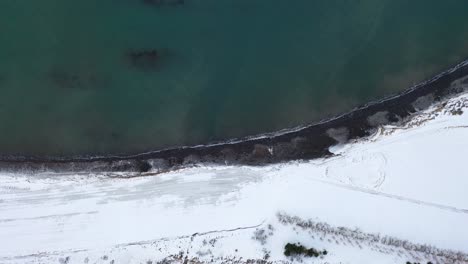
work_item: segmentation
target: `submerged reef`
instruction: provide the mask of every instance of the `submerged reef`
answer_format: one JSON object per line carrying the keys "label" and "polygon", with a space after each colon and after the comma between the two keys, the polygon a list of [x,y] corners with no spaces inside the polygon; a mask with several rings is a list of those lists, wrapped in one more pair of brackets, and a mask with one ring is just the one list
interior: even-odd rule
{"label": "submerged reef", "polygon": [[154,48],[150,49],[144,49],[132,50],[128,51],[125,55],[127,59],[131,66],[139,70],[147,71],[158,70],[163,62],[163,60],[167,57],[169,53],[167,49],[157,49]]}
{"label": "submerged reef", "polygon": [[103,86],[106,82],[103,77],[98,74],[98,73],[87,70],[82,72],[60,69],[54,69],[49,72],[47,77],[53,86],[59,89],[85,90],[91,89],[95,89]]}

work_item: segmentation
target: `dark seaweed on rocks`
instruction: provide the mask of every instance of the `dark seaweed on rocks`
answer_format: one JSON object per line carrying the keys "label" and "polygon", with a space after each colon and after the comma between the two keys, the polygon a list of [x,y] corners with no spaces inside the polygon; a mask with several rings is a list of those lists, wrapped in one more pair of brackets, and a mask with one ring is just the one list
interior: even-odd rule
{"label": "dark seaweed on rocks", "polygon": [[[465,61],[442,73],[395,96],[357,108],[347,113],[332,119],[287,132],[260,136],[253,138],[227,141],[209,145],[168,149],[128,156],[77,157],[73,158],[4,156],[0,158],[0,169],[4,171],[19,171],[35,173],[43,171],[62,172],[115,172],[144,173],[159,173],[200,164],[263,165],[294,160],[311,159],[330,156],[329,147],[335,144],[368,136],[379,126],[397,122],[414,113],[423,110],[438,101],[451,95],[459,94],[467,89],[468,73],[468,61]],[[134,60],[146,66],[159,56],[156,51],[147,50],[129,54]]]}

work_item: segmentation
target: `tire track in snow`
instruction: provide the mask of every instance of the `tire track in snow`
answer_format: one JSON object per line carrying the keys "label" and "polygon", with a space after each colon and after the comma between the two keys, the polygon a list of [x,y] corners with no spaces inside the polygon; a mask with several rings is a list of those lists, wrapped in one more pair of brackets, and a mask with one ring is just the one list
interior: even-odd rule
{"label": "tire track in snow", "polygon": [[439,209],[453,212],[460,213],[468,214],[468,209],[459,208],[452,206],[441,204],[420,200],[403,196],[386,193],[369,189],[359,187],[351,185],[338,183],[319,179],[317,178],[313,178],[314,181],[344,189],[350,190],[377,196],[403,201],[415,204],[422,205],[430,207],[438,208]]}
{"label": "tire track in snow", "polygon": [[52,219],[65,218],[77,216],[82,215],[90,215],[100,213],[97,211],[91,211],[87,212],[74,213],[60,214],[49,215],[34,217],[14,218],[8,218],[0,219],[0,223],[10,222],[21,221],[40,220],[45,219]]}

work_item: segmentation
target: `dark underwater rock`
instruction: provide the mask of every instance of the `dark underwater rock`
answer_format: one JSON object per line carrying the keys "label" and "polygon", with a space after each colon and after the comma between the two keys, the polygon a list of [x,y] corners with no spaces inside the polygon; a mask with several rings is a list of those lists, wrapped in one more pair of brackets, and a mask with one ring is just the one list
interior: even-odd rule
{"label": "dark underwater rock", "polygon": [[150,49],[146,50],[142,50],[132,51],[128,52],[127,56],[134,67],[145,70],[149,70],[156,69],[158,68],[161,57],[161,55],[159,51],[155,49]]}
{"label": "dark underwater rock", "polygon": [[103,87],[106,81],[104,77],[95,72],[89,71],[77,71],[62,69],[53,69],[49,72],[48,77],[51,83],[57,88],[61,89],[82,90],[91,90]]}

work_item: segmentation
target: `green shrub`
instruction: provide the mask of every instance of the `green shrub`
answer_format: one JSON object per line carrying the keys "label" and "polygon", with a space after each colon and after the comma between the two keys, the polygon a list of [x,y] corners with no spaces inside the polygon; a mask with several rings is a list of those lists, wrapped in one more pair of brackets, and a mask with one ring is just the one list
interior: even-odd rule
{"label": "green shrub", "polygon": [[321,255],[327,255],[328,253],[325,249],[323,252],[312,248],[307,248],[300,244],[287,243],[285,246],[284,251],[284,255],[289,257],[290,256],[300,255],[304,255],[308,257],[318,257]]}

